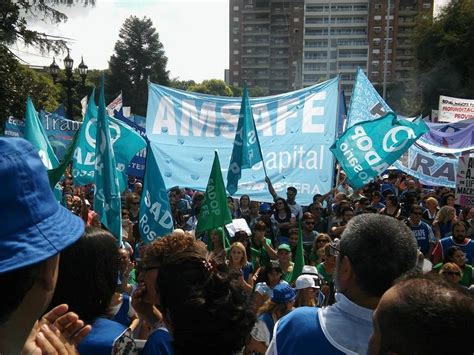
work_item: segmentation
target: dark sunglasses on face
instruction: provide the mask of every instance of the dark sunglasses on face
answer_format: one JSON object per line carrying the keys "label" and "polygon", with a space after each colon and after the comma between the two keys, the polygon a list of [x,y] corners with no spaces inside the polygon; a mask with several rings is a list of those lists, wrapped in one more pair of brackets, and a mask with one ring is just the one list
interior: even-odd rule
{"label": "dark sunglasses on face", "polygon": [[450,276],[461,276],[461,273],[457,271],[444,271],[443,273]]}

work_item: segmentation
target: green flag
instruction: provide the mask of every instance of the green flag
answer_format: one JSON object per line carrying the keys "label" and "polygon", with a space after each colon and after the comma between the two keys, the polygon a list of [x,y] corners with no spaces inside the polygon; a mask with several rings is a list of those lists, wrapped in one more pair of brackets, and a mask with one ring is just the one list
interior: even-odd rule
{"label": "green flag", "polygon": [[59,164],[58,160],[52,148],[42,125],[30,97],[28,97],[27,101],[25,117],[25,121],[24,138],[30,142],[38,151],[40,157],[43,163],[47,169],[51,169],[56,168]]}
{"label": "green flag", "polygon": [[104,97],[104,83],[102,79],[97,120],[97,131],[95,157],[96,157],[94,179],[95,186],[94,199],[94,209],[99,215],[101,221],[106,227],[117,239],[120,246],[122,239],[121,203],[118,176],[118,172],[116,168],[115,156],[111,141],[108,118],[106,114],[106,109]]}
{"label": "green flag", "polygon": [[67,167],[71,161],[73,157],[74,152],[77,146],[78,139],[79,135],[79,131],[76,131],[73,141],[67,150],[61,162],[57,168],[51,169],[47,171],[50,183],[51,188],[54,188],[56,184],[60,181]]}
{"label": "green flag", "polygon": [[210,230],[218,227],[222,227],[227,224],[232,222],[232,216],[228,206],[227,201],[224,182],[223,181],[219,159],[217,152],[215,152],[215,156],[204,199],[200,210],[196,232],[197,233]]}
{"label": "green flag", "polygon": [[305,263],[304,259],[303,240],[302,230],[301,225],[301,221],[298,221],[298,241],[296,251],[296,255],[294,260],[294,264],[291,278],[291,282],[294,282],[301,274]]}

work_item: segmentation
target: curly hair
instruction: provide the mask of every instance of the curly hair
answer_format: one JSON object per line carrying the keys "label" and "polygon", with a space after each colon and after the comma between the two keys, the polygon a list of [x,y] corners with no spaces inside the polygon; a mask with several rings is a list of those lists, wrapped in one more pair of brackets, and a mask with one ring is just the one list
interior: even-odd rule
{"label": "curly hair", "polygon": [[[207,253],[205,244],[197,240],[189,234],[179,236],[171,235],[163,238],[152,243],[145,253],[145,262],[150,261],[159,265],[159,272],[156,282],[156,286],[160,301],[160,306],[167,323],[171,325],[173,337],[173,346],[175,354],[187,354],[192,353],[199,349],[204,353],[231,354],[242,349],[248,339],[251,330],[255,321],[249,299],[237,280],[231,278],[227,274],[212,270],[207,263]],[[217,335],[210,338],[210,334]]]}

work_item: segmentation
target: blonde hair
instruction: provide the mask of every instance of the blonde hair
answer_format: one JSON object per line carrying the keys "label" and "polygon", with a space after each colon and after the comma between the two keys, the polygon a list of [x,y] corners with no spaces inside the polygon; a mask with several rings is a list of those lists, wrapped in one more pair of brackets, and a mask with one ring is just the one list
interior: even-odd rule
{"label": "blonde hair", "polygon": [[245,246],[241,243],[240,242],[236,242],[232,244],[229,251],[229,258],[232,264],[233,262],[231,254],[231,252],[234,247],[239,249],[242,252],[243,256],[239,264],[239,267],[244,267],[247,263],[248,262],[246,250]]}
{"label": "blonde hair", "polygon": [[306,289],[300,289],[297,291],[297,295],[295,301],[295,307],[300,307],[305,306],[314,307],[316,306],[316,302],[314,298],[310,292],[309,294],[309,288],[304,288]]}
{"label": "blonde hair", "polygon": [[456,211],[454,207],[450,206],[443,206],[439,211],[433,223],[445,223],[449,221],[449,217],[450,213],[454,211],[455,214],[456,212]]}
{"label": "blonde hair", "polygon": [[271,300],[272,299],[267,299],[263,305],[259,308],[257,312],[257,316],[258,316],[264,313],[270,313],[270,314],[274,313],[280,316],[280,317],[286,314],[287,313],[288,303],[276,303]]}
{"label": "blonde hair", "polygon": [[436,206],[438,206],[439,203],[438,202],[436,199],[437,198],[432,197],[428,197],[425,202],[425,204],[431,203]]}
{"label": "blonde hair", "polygon": [[461,277],[462,275],[462,270],[457,264],[452,262],[448,262],[443,265],[440,270],[439,273],[442,274],[447,271],[457,271],[461,273]]}

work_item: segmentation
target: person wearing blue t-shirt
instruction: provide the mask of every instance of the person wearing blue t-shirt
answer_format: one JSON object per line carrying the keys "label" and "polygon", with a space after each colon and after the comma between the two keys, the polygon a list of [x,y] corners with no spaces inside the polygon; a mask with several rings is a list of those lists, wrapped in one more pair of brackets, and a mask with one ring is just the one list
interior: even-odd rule
{"label": "person wearing blue t-shirt", "polygon": [[432,230],[430,226],[425,222],[421,220],[423,212],[422,207],[418,205],[412,205],[410,211],[410,215],[406,222],[406,223],[411,230],[417,242],[419,249],[428,260],[431,256],[432,252],[436,243],[436,239]]}
{"label": "person wearing blue t-shirt", "polygon": [[322,309],[311,307],[300,307],[276,322],[273,338],[267,351],[267,355],[312,354],[367,354],[369,338],[373,330],[372,321],[373,312],[383,294],[399,276],[415,267],[417,255],[417,245],[408,227],[391,217],[375,214],[362,214],[351,219],[343,233],[339,245],[330,245],[336,252],[336,261],[335,282],[337,291],[335,304]]}

